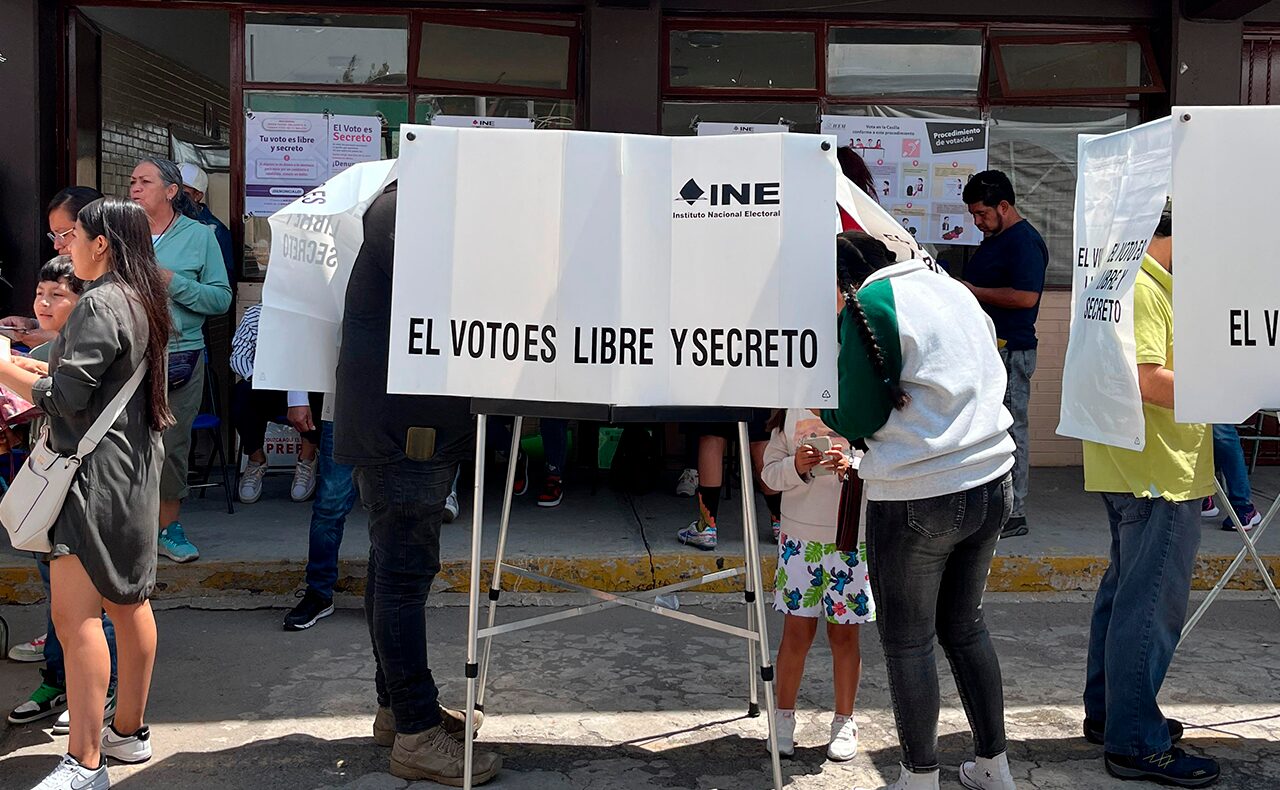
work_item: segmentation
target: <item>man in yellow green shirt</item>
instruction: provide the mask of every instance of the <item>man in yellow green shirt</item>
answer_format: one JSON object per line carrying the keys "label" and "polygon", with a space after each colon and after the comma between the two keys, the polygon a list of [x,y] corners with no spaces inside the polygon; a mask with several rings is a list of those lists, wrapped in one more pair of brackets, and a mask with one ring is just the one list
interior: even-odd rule
{"label": "man in yellow green shirt", "polygon": [[1115,777],[1197,788],[1214,783],[1220,772],[1213,759],[1192,756],[1172,744],[1184,734],[1181,723],[1163,716],[1156,699],[1177,645],[1186,614],[1194,564],[1200,540],[1200,501],[1213,491],[1212,435],[1208,425],[1174,422],[1172,215],[1166,208],[1135,280],[1133,316],[1139,382],[1146,426],[1145,448],[1137,451],[1084,442],[1085,490],[1102,493],[1111,524],[1111,558],[1096,597],[1091,627],[1085,695],[1085,738],[1105,746],[1105,768]]}

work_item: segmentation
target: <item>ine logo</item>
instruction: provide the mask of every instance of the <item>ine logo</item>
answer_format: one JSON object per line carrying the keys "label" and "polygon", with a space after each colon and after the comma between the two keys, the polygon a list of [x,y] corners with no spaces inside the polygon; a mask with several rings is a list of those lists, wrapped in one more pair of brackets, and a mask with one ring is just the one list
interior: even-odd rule
{"label": "ine logo", "polygon": [[684,201],[690,206],[708,199],[711,206],[747,205],[780,205],[780,182],[764,182],[731,184],[727,183],[711,185],[709,195],[694,179],[690,179],[679,191],[676,201]]}

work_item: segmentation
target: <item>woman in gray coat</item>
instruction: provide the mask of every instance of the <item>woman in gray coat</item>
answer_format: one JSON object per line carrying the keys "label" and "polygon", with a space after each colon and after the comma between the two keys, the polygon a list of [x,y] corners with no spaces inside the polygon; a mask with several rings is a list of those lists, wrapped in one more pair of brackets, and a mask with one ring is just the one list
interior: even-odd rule
{"label": "woman in gray coat", "polygon": [[[143,762],[152,755],[144,717],[156,647],[156,626],[148,598],[154,586],[162,431],[173,423],[166,392],[166,346],[172,329],[165,286],[155,259],[144,209],[125,200],[105,197],[80,210],[70,251],[76,274],[88,285],[52,346],[47,368],[32,360],[0,359],[0,383],[35,403],[48,417],[50,449],[73,455],[80,439],[141,364],[150,369],[97,448],[84,459],[52,531],[51,578],[53,619],[65,650],[71,728],[68,753],[37,790],[99,790],[109,787],[104,756],[123,762]],[[102,728],[110,665],[100,614],[104,608],[116,625],[118,653],[117,710],[113,726]]]}

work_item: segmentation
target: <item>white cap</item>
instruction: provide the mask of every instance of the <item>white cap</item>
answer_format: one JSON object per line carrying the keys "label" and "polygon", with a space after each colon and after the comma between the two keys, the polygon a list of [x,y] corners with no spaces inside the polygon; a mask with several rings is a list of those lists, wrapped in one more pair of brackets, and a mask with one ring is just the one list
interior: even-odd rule
{"label": "white cap", "polygon": [[187,162],[180,165],[180,171],[184,185],[189,186],[199,192],[203,193],[207,192],[208,180],[207,174],[198,166],[192,163]]}

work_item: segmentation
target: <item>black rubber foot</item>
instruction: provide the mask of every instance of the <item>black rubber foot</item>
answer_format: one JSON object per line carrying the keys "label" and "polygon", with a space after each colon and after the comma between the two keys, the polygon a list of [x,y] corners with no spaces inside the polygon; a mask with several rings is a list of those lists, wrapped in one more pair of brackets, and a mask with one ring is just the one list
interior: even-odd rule
{"label": "black rubber foot", "polygon": [[758,703],[750,703],[748,709],[747,716],[751,718],[758,718],[760,715],[760,708]]}

